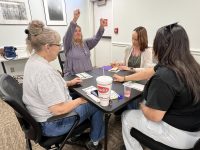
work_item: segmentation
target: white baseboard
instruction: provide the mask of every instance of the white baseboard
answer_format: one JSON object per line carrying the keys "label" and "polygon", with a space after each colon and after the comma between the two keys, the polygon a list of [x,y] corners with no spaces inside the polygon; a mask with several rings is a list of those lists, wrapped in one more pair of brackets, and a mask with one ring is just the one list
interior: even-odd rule
{"label": "white baseboard", "polygon": [[131,45],[131,43],[127,43],[119,42],[112,42],[112,46],[125,47]]}

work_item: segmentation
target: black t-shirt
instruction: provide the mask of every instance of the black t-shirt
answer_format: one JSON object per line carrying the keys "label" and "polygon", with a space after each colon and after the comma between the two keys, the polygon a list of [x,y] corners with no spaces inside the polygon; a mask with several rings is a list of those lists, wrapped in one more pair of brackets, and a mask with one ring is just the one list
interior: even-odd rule
{"label": "black t-shirt", "polygon": [[174,127],[182,130],[194,132],[200,130],[200,103],[198,103],[194,105],[193,102],[193,96],[189,90],[188,90],[184,84],[177,76],[174,71],[166,67],[160,65],[156,65],[154,69],[156,73],[155,74],[148,82],[145,87],[144,92],[144,97],[146,101],[146,105],[151,108],[163,111],[167,111],[164,117],[163,116],[163,121],[169,124]]}

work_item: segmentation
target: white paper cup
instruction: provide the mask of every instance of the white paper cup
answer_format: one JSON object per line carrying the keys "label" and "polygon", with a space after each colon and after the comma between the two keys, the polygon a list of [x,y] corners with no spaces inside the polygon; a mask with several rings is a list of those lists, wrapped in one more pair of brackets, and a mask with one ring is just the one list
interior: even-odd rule
{"label": "white paper cup", "polygon": [[112,85],[113,80],[112,77],[108,76],[100,76],[96,78],[97,85],[99,98],[100,100],[100,105],[104,106],[108,106],[109,104],[110,96]]}

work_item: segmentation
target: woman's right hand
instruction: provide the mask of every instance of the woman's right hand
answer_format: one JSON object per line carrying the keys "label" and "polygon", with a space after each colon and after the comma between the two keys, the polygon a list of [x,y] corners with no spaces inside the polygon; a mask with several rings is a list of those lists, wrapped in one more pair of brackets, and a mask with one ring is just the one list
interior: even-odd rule
{"label": "woman's right hand", "polygon": [[125,81],[124,80],[124,77],[122,76],[116,75],[118,74],[114,74],[113,77],[114,81],[121,82]]}
{"label": "woman's right hand", "polygon": [[84,98],[80,97],[76,99],[80,100],[79,101],[80,106],[81,105],[87,103],[87,102]]}
{"label": "woman's right hand", "polygon": [[75,23],[78,19],[80,15],[80,11],[81,10],[77,9],[75,10],[74,11],[74,16],[73,20]]}
{"label": "woman's right hand", "polygon": [[100,27],[103,28],[107,25],[105,19],[101,18],[100,21]]}
{"label": "woman's right hand", "polygon": [[119,66],[118,69],[121,70],[126,70],[126,71],[130,70],[130,68],[126,66]]}

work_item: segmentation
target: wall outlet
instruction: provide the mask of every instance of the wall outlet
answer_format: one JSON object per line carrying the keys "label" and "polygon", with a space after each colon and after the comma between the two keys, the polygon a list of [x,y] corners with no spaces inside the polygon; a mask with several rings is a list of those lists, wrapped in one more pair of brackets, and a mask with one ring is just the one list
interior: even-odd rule
{"label": "wall outlet", "polygon": [[13,72],[15,72],[15,71],[14,67],[10,67],[11,74]]}

